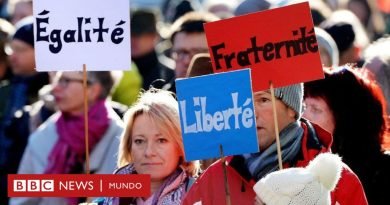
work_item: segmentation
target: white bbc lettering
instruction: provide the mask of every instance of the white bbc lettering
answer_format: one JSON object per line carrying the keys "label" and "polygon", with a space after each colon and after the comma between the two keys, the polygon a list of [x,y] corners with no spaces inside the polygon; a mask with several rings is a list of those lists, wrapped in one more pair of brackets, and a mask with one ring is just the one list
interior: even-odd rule
{"label": "white bbc lettering", "polygon": [[40,180],[27,180],[27,191],[30,192],[39,192],[40,190]]}
{"label": "white bbc lettering", "polygon": [[41,192],[39,191],[46,192],[54,192],[54,180],[14,180],[13,185],[14,185],[13,188],[14,192]]}
{"label": "white bbc lettering", "polygon": [[54,180],[41,180],[41,191],[44,192],[54,192]]}
{"label": "white bbc lettering", "polygon": [[87,190],[92,191],[94,189],[93,182],[94,181],[69,181],[61,182],[60,180],[59,185],[59,189],[62,190],[70,190],[74,191],[75,190]]}
{"label": "white bbc lettering", "polygon": [[142,189],[142,184],[140,183],[134,183],[128,182],[130,183],[109,183],[109,189],[116,189],[118,190],[125,189],[129,190],[134,189]]}
{"label": "white bbc lettering", "polygon": [[13,191],[16,192],[25,192],[26,190],[26,180],[14,180],[13,185]]}

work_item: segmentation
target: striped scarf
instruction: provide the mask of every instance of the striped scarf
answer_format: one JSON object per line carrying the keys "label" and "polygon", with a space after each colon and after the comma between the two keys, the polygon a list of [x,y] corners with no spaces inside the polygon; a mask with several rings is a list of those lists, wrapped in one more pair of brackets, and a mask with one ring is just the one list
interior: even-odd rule
{"label": "striped scarf", "polygon": [[[162,185],[153,195],[152,205],[180,205],[183,198],[185,194],[188,181],[188,176],[184,170],[181,167],[176,170],[169,176],[167,178]],[[106,197],[104,200],[103,205],[123,205],[121,204],[131,205],[136,204],[136,198],[116,197]],[[114,174],[137,174],[132,163],[128,165],[117,170]]]}
{"label": "striped scarf", "polygon": [[[278,167],[277,146],[275,141],[272,145],[265,150],[257,153],[248,154],[244,154],[245,163],[252,177],[255,181],[259,180],[267,174],[271,172],[276,171]],[[280,132],[280,136],[281,152],[283,163],[288,162],[292,163],[301,149],[301,138],[302,140],[304,130],[303,129],[298,122],[291,123],[285,128]]]}

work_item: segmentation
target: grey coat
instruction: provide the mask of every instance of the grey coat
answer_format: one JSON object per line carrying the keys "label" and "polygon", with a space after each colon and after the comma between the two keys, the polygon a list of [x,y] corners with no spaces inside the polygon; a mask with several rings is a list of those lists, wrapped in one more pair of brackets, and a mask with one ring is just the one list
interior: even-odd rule
{"label": "grey coat", "polygon": [[[51,151],[58,139],[55,123],[59,117],[59,113],[56,113],[51,117],[34,132],[31,135],[19,167],[18,174],[43,174],[48,163],[48,157]],[[90,169],[92,173],[99,174],[112,174],[116,167],[117,155],[119,144],[119,137],[121,136],[123,129],[123,123],[121,120],[113,110],[109,108],[109,114],[110,124],[107,131],[100,141],[90,153]],[[17,197],[10,200],[10,205],[67,205],[66,198],[56,198],[52,197],[38,198]]]}

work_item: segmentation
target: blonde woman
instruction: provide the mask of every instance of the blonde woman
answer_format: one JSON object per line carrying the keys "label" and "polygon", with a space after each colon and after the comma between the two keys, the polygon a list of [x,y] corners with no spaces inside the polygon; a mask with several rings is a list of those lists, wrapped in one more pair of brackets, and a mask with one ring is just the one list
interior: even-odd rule
{"label": "blonde woman", "polygon": [[155,89],[151,89],[143,94],[135,104],[129,109],[125,116],[126,124],[126,129],[121,139],[118,157],[118,169],[115,174],[149,174],[151,177],[151,195],[146,198],[118,198],[112,197],[104,199],[104,204],[108,205],[131,204],[181,204],[181,201],[198,171],[199,166],[198,162],[184,162],[184,149],[181,135],[178,108],[178,104],[171,92]]}

